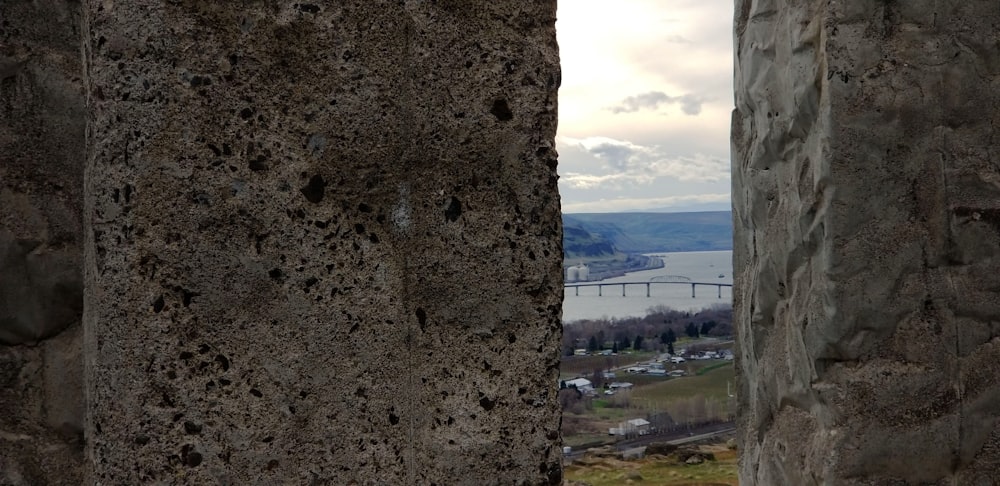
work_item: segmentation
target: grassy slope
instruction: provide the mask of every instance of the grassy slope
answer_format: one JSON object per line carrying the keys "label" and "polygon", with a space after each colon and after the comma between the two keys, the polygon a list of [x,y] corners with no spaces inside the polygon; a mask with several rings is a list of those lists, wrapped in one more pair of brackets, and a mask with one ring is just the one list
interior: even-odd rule
{"label": "grassy slope", "polygon": [[641,484],[665,486],[737,486],[737,452],[716,446],[712,451],[717,460],[695,465],[680,464],[672,457],[652,457],[637,461],[622,461],[607,459],[589,461],[585,464],[568,465],[565,469],[566,478],[573,481],[581,481],[593,486],[607,486],[627,484],[630,475],[638,474],[643,479],[633,480],[635,484]]}
{"label": "grassy slope", "polygon": [[[734,379],[734,369],[731,362],[727,362],[718,367],[714,367],[703,374],[674,379],[639,387],[633,392],[633,397],[638,401],[642,401],[650,405],[668,403],[672,401],[697,395],[702,395],[709,399],[723,401],[727,400],[727,382],[732,383]],[[709,366],[713,366],[719,363],[713,361]]]}

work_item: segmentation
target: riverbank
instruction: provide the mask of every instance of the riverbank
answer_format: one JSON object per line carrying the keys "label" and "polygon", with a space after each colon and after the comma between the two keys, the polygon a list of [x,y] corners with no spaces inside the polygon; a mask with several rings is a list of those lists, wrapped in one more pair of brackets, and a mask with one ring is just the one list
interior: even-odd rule
{"label": "riverbank", "polygon": [[611,278],[621,277],[631,272],[660,269],[665,266],[663,258],[639,254],[627,254],[622,257],[599,259],[578,259],[574,262],[564,262],[564,271],[571,266],[581,263],[587,266],[589,273],[588,281],[595,282]]}

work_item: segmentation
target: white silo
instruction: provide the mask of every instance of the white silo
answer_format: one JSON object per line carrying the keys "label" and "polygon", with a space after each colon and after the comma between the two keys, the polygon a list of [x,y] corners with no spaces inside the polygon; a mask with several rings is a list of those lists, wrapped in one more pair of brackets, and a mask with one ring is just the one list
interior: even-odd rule
{"label": "white silo", "polygon": [[577,279],[580,281],[589,281],[589,268],[585,265],[581,263],[577,267]]}
{"label": "white silo", "polygon": [[579,280],[579,272],[577,266],[571,266],[566,269],[566,282],[575,282]]}

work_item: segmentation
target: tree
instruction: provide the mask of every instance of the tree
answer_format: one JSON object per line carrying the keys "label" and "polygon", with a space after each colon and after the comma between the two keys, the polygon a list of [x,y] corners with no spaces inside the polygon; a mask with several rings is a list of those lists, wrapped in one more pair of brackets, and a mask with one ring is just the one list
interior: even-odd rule
{"label": "tree", "polygon": [[587,349],[592,352],[598,350],[598,345],[596,337],[592,335],[589,340]]}
{"label": "tree", "polygon": [[670,344],[675,343],[677,339],[676,335],[672,329],[669,329],[660,334],[660,340],[661,344]]}
{"label": "tree", "polygon": [[673,342],[668,342],[667,345],[667,350],[669,354],[674,355],[675,353],[674,349]]}
{"label": "tree", "polygon": [[642,349],[642,347],[643,339],[641,335],[637,335],[634,342],[633,347],[633,349],[637,350],[637,351]]}
{"label": "tree", "polygon": [[686,328],[686,333],[689,337],[694,338],[699,338],[699,331],[698,326],[693,323],[694,322],[689,322]]}
{"label": "tree", "polygon": [[706,322],[702,323],[700,333],[702,335],[708,335],[711,329],[717,325],[717,323],[713,320],[711,320]]}
{"label": "tree", "polygon": [[614,343],[613,341],[612,352],[612,353],[617,354],[619,351],[618,343],[616,340]]}
{"label": "tree", "polygon": [[600,369],[594,369],[590,381],[592,382],[592,386],[596,389],[601,389],[604,385],[604,372]]}

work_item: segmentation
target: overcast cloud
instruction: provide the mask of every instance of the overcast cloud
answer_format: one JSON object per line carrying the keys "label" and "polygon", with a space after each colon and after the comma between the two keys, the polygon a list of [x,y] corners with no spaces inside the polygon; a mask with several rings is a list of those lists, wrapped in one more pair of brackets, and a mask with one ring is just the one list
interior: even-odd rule
{"label": "overcast cloud", "polygon": [[705,2],[697,0],[623,0],[612,3],[596,0],[560,1],[557,26],[564,80],[560,91],[560,124],[557,145],[560,155],[560,188],[564,212],[596,212],[652,210],[721,210],[730,206],[729,123],[732,106],[732,0]]}
{"label": "overcast cloud", "polygon": [[[581,170],[568,170],[564,167],[561,174],[561,182],[564,189],[591,190],[594,198],[602,199],[619,192],[626,192],[633,196],[638,192],[648,192],[651,199],[663,200],[666,194],[655,194],[663,189],[662,183],[728,183],[729,179],[729,160],[702,154],[690,154],[673,153],[662,147],[638,145],[632,142],[599,137],[580,140],[558,137],[557,146],[565,160],[576,162],[569,164]],[[671,192],[679,194],[685,192],[679,187]]]}
{"label": "overcast cloud", "polygon": [[700,113],[702,100],[694,95],[687,94],[679,96],[670,96],[660,91],[652,91],[647,93],[626,97],[619,105],[608,108],[614,114],[637,112],[642,109],[656,110],[664,105],[679,104],[683,112],[688,115],[697,115]]}

